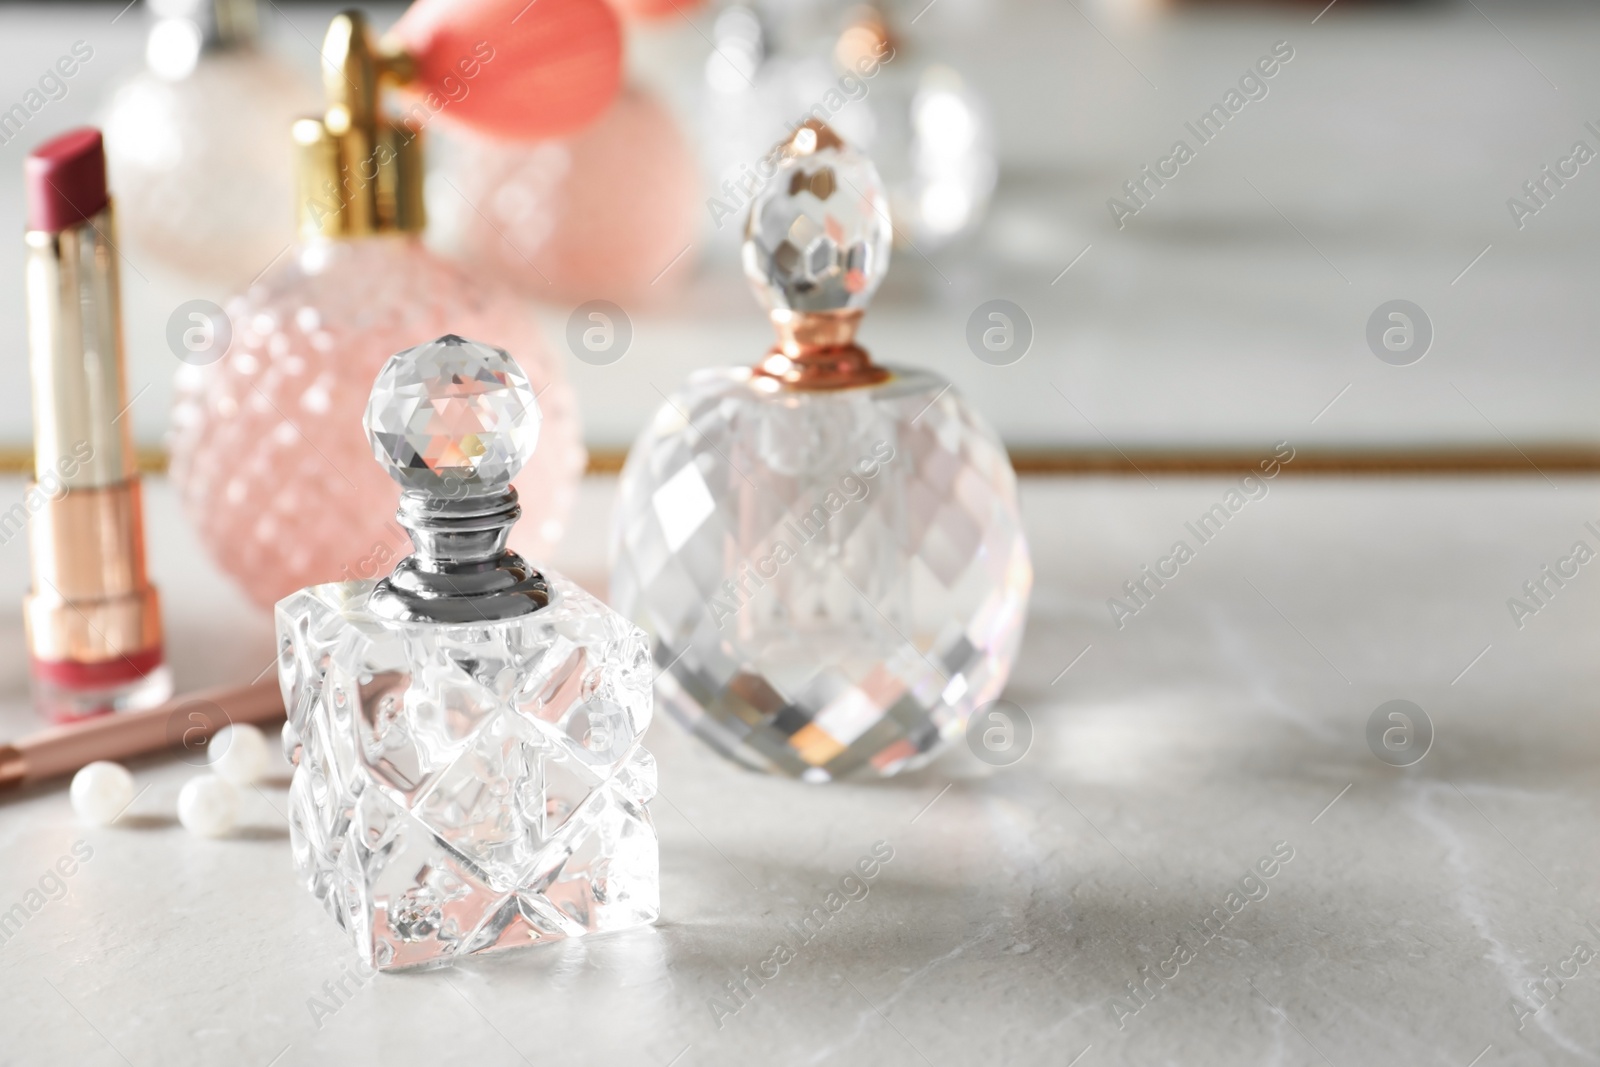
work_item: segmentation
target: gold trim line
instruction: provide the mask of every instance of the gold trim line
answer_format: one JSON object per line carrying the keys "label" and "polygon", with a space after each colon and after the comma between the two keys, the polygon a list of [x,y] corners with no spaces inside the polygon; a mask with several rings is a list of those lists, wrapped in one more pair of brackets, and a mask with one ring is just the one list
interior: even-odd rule
{"label": "gold trim line", "polygon": [[[1489,476],[1600,475],[1600,447],[1550,446],[1515,449],[1440,448],[1436,449],[1300,449],[1292,462],[1280,468],[1287,475],[1342,477]],[[1224,477],[1257,471],[1265,452],[1171,449],[1121,452],[1093,450],[1024,448],[1011,451],[1012,462],[1021,476],[1101,476]],[[627,452],[613,448],[590,448],[587,473],[594,475],[619,473]],[[33,461],[31,448],[0,446],[0,474],[31,474]],[[138,471],[154,475],[166,473],[168,457],[162,448],[137,449]]]}

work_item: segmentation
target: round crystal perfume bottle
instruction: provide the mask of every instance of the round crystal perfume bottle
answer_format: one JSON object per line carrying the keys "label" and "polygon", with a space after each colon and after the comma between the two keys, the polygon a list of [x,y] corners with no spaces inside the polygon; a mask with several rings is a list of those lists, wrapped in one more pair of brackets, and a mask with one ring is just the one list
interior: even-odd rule
{"label": "round crystal perfume bottle", "polygon": [[229,286],[246,282],[280,254],[293,235],[292,217],[284,209],[294,187],[290,155],[283,150],[282,133],[295,118],[316,109],[315,81],[256,45],[256,0],[156,0],[149,5],[153,17],[146,50],[146,68],[117,88],[105,113],[104,138],[122,229],[131,245],[178,270]]}
{"label": "round crystal perfume bottle", "polygon": [[625,465],[612,539],[612,603],[651,634],[661,697],[669,712],[723,753],[751,767],[821,782],[852,773],[888,775],[921,764],[962,729],[972,709],[1000,694],[1018,649],[1033,576],[1007,453],[991,428],[945,380],[925,371],[878,366],[852,341],[863,309],[886,272],[892,234],[882,186],[872,162],[848,150],[828,127],[812,119],[787,141],[776,173],[752,204],[743,250],[744,271],[768,309],[780,342],[757,367],[707,370],[691,378],[639,437]]}
{"label": "round crystal perfume bottle", "polygon": [[[544,445],[517,480],[531,490],[512,544],[531,559],[543,558],[559,538],[585,464],[575,400],[558,361],[544,347],[533,311],[508,291],[469,275],[422,245],[421,133],[378,118],[377,83],[384,67],[359,15],[338,16],[323,55],[331,61],[329,118],[300,120],[293,129],[301,154],[301,241],[227,306],[233,341],[220,359],[201,365],[205,352],[179,373],[171,434],[172,476],[187,514],[214,558],[263,607],[307,584],[380,576],[406,551],[406,534],[392,519],[400,490],[372,461],[360,424],[371,382],[391,353],[447,333],[494,337],[515,354],[544,407]],[[375,164],[375,178],[352,181],[344,162],[353,158]]]}

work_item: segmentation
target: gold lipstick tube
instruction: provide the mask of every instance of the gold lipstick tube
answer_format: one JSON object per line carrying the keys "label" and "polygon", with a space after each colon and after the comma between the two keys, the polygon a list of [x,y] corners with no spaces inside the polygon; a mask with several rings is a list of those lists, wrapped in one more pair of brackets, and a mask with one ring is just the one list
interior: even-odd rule
{"label": "gold lipstick tube", "polygon": [[24,621],[31,658],[35,700],[42,713],[55,720],[154,706],[171,695],[171,676],[164,664],[159,601],[145,571],[141,496],[130,425],[120,324],[118,268],[111,203],[60,230],[30,229],[26,234],[26,283],[35,442],[35,477],[21,503],[0,514],[0,536],[11,537],[18,523],[27,525],[31,557],[31,588],[24,601]]}

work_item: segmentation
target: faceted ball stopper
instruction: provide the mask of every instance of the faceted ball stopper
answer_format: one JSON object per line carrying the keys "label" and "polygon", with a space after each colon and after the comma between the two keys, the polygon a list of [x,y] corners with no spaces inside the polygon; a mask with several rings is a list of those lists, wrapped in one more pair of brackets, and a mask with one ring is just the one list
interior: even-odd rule
{"label": "faceted ball stopper", "polygon": [[813,118],[802,125],[772,154],[780,157],[775,172],[753,199],[742,249],[743,269],[758,297],[769,310],[784,309],[802,312],[863,309],[887,272],[892,236],[886,191],[873,162],[848,148],[827,124]]}
{"label": "faceted ball stopper", "polygon": [[439,339],[394,354],[383,366],[373,386],[363,422],[375,458],[403,489],[453,497],[502,493],[536,449],[542,418],[535,394],[523,370],[504,349],[447,334]]}

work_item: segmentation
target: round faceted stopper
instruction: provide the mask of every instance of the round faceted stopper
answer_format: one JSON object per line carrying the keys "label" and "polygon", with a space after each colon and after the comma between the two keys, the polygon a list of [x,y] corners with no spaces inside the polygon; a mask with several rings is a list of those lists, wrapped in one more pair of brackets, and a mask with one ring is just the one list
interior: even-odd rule
{"label": "round faceted stopper", "polygon": [[380,371],[371,392],[365,416],[366,432],[375,456],[402,489],[457,496],[503,491],[535,451],[542,419],[536,396],[523,370],[505,350],[450,334],[393,355]]}
{"label": "round faceted stopper", "polygon": [[864,308],[888,270],[892,230],[884,186],[873,162],[849,149],[828,126],[814,119],[798,127],[778,151],[782,161],[752,202],[742,252],[743,268],[759,299],[770,309],[818,311]]}

